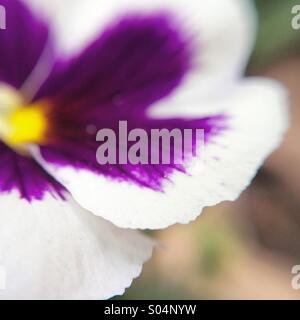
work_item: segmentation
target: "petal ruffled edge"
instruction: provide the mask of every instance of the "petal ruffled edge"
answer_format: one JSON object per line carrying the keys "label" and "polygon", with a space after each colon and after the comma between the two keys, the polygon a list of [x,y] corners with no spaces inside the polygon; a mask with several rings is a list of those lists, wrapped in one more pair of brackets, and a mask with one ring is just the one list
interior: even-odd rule
{"label": "petal ruffled edge", "polygon": [[67,201],[58,200],[49,195],[42,201],[35,201],[31,203],[18,199],[17,192],[0,197],[0,265],[6,274],[6,288],[0,291],[0,299],[44,299],[77,299],[106,299],[116,295],[121,295],[131,284],[133,279],[140,275],[143,263],[149,259],[152,253],[154,242],[136,231],[120,229],[105,220],[95,216],[78,206],[70,196],[66,196]]}
{"label": "petal ruffled edge", "polygon": [[[241,82],[226,101],[219,101],[229,119],[229,129],[222,134],[215,137],[205,148],[205,161],[197,158],[188,169],[188,175],[180,172],[175,172],[165,184],[163,188],[164,192],[157,192],[125,182],[113,181],[85,170],[77,170],[70,167],[60,167],[44,162],[37,147],[32,150],[35,157],[44,168],[66,187],[83,207],[123,228],[152,229],[161,229],[176,223],[187,223],[196,218],[205,207],[214,205],[227,200],[233,201],[238,198],[241,193],[249,184],[264,161],[273,150],[278,147],[288,126],[288,114],[287,110],[288,100],[286,91],[279,83],[266,79],[254,78]],[[181,108],[181,117],[196,117],[201,115],[201,110],[193,108]]]}

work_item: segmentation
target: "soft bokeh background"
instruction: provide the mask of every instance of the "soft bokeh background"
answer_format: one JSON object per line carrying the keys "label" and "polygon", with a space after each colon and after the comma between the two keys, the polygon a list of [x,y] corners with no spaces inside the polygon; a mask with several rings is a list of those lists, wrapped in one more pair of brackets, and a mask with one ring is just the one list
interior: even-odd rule
{"label": "soft bokeh background", "polygon": [[251,187],[235,203],[225,203],[206,210],[197,221],[188,225],[180,225],[152,234],[162,242],[162,247],[155,252],[154,259],[146,264],[142,275],[126,293],[122,299],[300,299],[300,290],[294,290],[291,285],[292,276],[291,271],[293,265],[300,264],[300,31],[293,30],[291,26],[291,8],[300,1],[264,0],[256,0],[260,19],[258,41],[248,69],[248,75],[264,75],[280,80],[291,90],[291,127],[282,146],[268,160],[255,179]]}

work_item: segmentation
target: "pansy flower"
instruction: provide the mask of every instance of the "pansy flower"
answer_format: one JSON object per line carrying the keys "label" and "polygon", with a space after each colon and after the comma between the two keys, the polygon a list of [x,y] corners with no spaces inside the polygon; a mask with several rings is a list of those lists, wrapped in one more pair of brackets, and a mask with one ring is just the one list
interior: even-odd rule
{"label": "pansy flower", "polygon": [[[161,229],[176,223],[187,223],[197,217],[206,206],[211,206],[223,201],[236,199],[247,186],[265,159],[279,144],[287,125],[286,109],[287,99],[285,90],[276,82],[259,78],[241,79],[252,48],[255,34],[255,13],[249,1],[239,0],[186,1],[180,0],[114,0],[106,1],[94,0],[74,1],[0,0],[6,12],[6,30],[0,30],[0,264],[6,274],[6,289],[0,291],[0,298],[60,299],[71,298],[104,299],[121,293],[140,272],[142,263],[150,257],[154,243],[133,229]],[[117,131],[118,121],[127,121],[129,128],[143,128],[147,133],[154,129],[204,129],[205,161],[192,152],[183,164],[143,164],[121,163],[99,165],[96,154],[99,143],[96,138],[97,129],[106,128]]]}

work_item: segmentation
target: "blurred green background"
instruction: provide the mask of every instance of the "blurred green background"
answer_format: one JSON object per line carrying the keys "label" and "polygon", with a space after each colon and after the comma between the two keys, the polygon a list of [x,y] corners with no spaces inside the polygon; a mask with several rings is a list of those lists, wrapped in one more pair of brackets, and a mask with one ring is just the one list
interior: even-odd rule
{"label": "blurred green background", "polygon": [[300,1],[264,0],[256,0],[259,17],[259,27],[257,43],[247,71],[249,75],[261,75],[278,79],[288,87],[291,93],[291,128],[281,148],[272,155],[258,174],[250,188],[235,203],[225,203],[205,210],[197,221],[188,225],[179,225],[153,234],[161,243],[161,248],[157,249],[153,260],[147,263],[140,278],[134,281],[133,285],[121,299],[300,299],[300,291],[292,289],[291,282],[292,278],[291,269],[293,265],[300,264],[300,151],[299,145],[300,137],[300,31],[293,30],[291,26],[291,8]]}

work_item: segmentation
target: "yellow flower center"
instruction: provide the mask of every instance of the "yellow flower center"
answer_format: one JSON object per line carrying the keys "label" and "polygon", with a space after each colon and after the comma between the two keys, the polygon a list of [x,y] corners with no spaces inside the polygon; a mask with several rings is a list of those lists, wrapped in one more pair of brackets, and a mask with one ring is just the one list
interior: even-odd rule
{"label": "yellow flower center", "polygon": [[46,132],[48,127],[48,123],[45,110],[47,106],[43,103],[26,104],[17,92],[17,91],[6,85],[0,85],[0,138],[7,144],[16,149],[23,149],[28,144],[40,144],[44,142]]}

